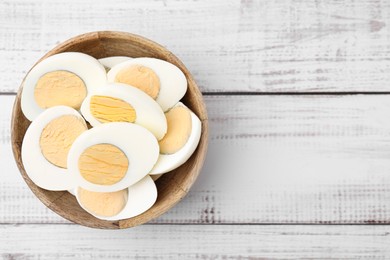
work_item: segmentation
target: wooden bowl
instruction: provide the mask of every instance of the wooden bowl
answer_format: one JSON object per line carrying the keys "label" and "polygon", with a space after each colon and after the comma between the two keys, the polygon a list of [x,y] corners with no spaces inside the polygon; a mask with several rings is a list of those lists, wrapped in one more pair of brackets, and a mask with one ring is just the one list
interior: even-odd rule
{"label": "wooden bowl", "polygon": [[25,171],[21,157],[21,147],[24,135],[30,123],[22,113],[20,103],[22,87],[20,87],[15,100],[12,117],[11,136],[14,156],[19,169],[26,183],[37,197],[49,208],[61,216],[75,223],[89,227],[105,229],[122,229],[136,226],[152,220],[169,210],[186,195],[198,176],[205,158],[208,138],[208,125],[206,108],[200,91],[191,74],[178,58],[162,46],[152,41],[137,35],[121,32],[101,31],[79,35],[60,44],[41,58],[38,62],[54,54],[73,51],[86,53],[96,58],[102,58],[112,56],[151,57],[162,59],[174,64],[183,71],[188,81],[188,90],[183,101],[202,121],[202,134],[198,148],[185,164],[173,171],[164,175],[156,182],[158,190],[158,199],[152,208],[140,215],[132,218],[118,221],[106,221],[98,219],[89,214],[80,207],[74,196],[66,191],[50,191],[39,188],[31,181]]}

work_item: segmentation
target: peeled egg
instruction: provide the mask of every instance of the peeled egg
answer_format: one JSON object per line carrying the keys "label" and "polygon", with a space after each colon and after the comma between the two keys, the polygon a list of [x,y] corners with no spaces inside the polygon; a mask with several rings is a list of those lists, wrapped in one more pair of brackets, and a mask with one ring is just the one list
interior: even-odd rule
{"label": "peeled egg", "polygon": [[78,110],[87,94],[105,84],[106,80],[106,72],[103,66],[94,58],[86,54],[73,52],[56,54],[45,59],[33,67],[24,80],[23,85],[23,90],[21,98],[21,107],[24,114],[30,121],[34,120],[37,116],[47,108],[59,105],[63,105],[71,107]]}
{"label": "peeled egg", "polygon": [[170,171],[180,166],[188,160],[195,150],[199,142],[201,134],[201,122],[197,116],[187,107],[183,103],[179,102],[174,108],[165,113],[167,119],[168,127],[167,133],[162,140],[159,141],[160,153],[157,163],[149,174],[151,175],[162,174]]}
{"label": "peeled egg", "polygon": [[129,60],[132,59],[132,58],[124,56],[111,56],[113,57],[109,57],[98,59],[98,61],[107,69],[105,70],[109,70],[113,67],[118,64]]}
{"label": "peeled egg", "polygon": [[38,186],[44,189],[51,190],[66,190],[75,187],[75,178],[67,172],[67,158],[70,148],[77,137],[88,129],[84,120],[78,112],[70,107],[62,106],[56,106],[46,110],[37,117],[30,125],[25,134],[22,145],[21,152],[23,164],[27,174],[32,181]]}
{"label": "peeled egg", "polygon": [[86,120],[93,126],[97,126],[103,123],[112,122],[126,122],[138,124],[144,127],[153,133],[159,141],[165,134],[167,130],[167,123],[164,113],[158,104],[153,99],[137,88],[127,85],[119,83],[112,83],[98,89],[85,99],[81,107],[81,112]]}
{"label": "peeled egg", "polygon": [[136,183],[148,174],[157,160],[159,155],[159,148],[157,140],[152,133],[143,127],[138,125],[124,122],[113,122],[99,125],[84,132],[74,142],[69,152],[67,161],[69,173],[74,176],[79,187],[90,191],[99,192],[112,192],[124,189]]}
{"label": "peeled egg", "polygon": [[[68,191],[71,195],[75,196],[76,192],[76,188],[72,188],[74,189],[69,189]],[[158,175],[157,174],[157,176],[158,176]]]}
{"label": "peeled egg", "polygon": [[151,58],[135,58],[116,65],[108,72],[107,76],[108,82],[115,82],[124,83],[139,88],[153,98],[160,105],[164,112],[172,107],[183,97],[187,90],[187,81],[185,76],[179,68],[168,62],[159,59]]}
{"label": "peeled egg", "polygon": [[141,214],[153,206],[157,198],[157,189],[154,182],[150,176],[145,176],[142,180],[125,189],[113,192],[95,192],[86,190],[82,188],[78,188],[76,191],[76,197],[82,208],[92,215],[100,219],[113,221],[130,218]]}

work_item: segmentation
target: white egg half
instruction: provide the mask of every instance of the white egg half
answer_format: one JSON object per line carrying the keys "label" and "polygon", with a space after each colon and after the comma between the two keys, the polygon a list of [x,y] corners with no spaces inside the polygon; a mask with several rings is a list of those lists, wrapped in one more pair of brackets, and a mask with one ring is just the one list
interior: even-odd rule
{"label": "white egg half", "polygon": [[108,72],[107,77],[109,82],[118,82],[117,77],[118,73],[120,73],[133,66],[140,65],[150,69],[158,76],[159,82],[159,90],[156,98],[157,104],[158,102],[164,112],[168,110],[176,104],[185,94],[187,90],[187,81],[185,76],[179,68],[172,64],[163,60],[152,58],[134,58],[134,59],[127,61],[121,63],[115,66]]}
{"label": "white egg half", "polygon": [[[69,102],[73,99],[72,95],[76,96],[80,93],[75,93],[73,86],[69,86],[69,94],[61,93],[61,85],[64,79],[70,75],[75,75],[86,90],[84,90],[88,93],[98,88],[106,83],[106,72],[104,67],[94,58],[86,54],[74,52],[65,52],[48,57],[33,67],[24,80],[21,101],[21,107],[24,114],[30,121],[34,120],[38,115],[46,109],[38,104],[35,89],[40,80],[51,73],[62,71],[67,75],[61,79],[57,79],[54,77],[45,80],[57,83],[54,95],[53,97],[48,96],[48,91],[43,91],[43,93],[47,102],[56,103],[55,99],[59,99],[58,104],[54,105],[69,105],[62,100],[69,97]],[[45,84],[49,87],[54,84]]]}
{"label": "white egg half", "polygon": [[108,57],[99,59],[98,60],[106,69],[110,69],[116,65],[118,64],[132,59],[131,57],[121,56],[110,56],[112,57]]}
{"label": "white egg half", "polygon": [[69,189],[68,191],[71,195],[75,196],[76,192],[76,189]]}
{"label": "white egg half", "polygon": [[[201,133],[201,122],[197,116],[180,101],[175,107],[183,107],[187,108],[190,114],[191,120],[191,132],[189,136],[187,141],[181,149],[174,153],[170,154],[160,154],[157,162],[149,174],[152,175],[162,174],[170,171],[178,167],[186,162],[190,157],[193,153],[197,147],[200,139]],[[168,131],[167,136],[170,130],[168,124]]]}
{"label": "white egg half", "polygon": [[78,112],[70,107],[62,106],[56,106],[46,110],[37,117],[30,125],[25,134],[22,145],[21,152],[23,164],[27,174],[32,181],[38,186],[44,189],[57,191],[60,190],[67,190],[76,187],[76,180],[73,175],[69,174],[66,168],[60,167],[48,161],[43,154],[40,144],[40,140],[42,133],[47,125],[54,120],[63,116],[74,116],[80,119],[84,125],[86,132],[87,128],[84,120]]}
{"label": "white egg half", "polygon": [[150,175],[150,177],[154,180],[152,181],[156,181],[164,174],[157,174],[155,175]]}
{"label": "white egg half", "polygon": [[[156,186],[154,182],[150,176],[146,176],[138,182],[128,188],[127,189],[127,199],[126,203],[124,207],[117,215],[109,217],[107,216],[99,216],[88,207],[88,205],[85,205],[80,198],[79,194],[79,190],[76,190],[76,197],[81,207],[89,213],[99,219],[114,221],[119,220],[131,218],[141,214],[146,211],[153,206],[157,198],[157,190]],[[97,200],[96,203],[100,203]]]}
{"label": "white egg half", "polygon": [[[101,192],[112,192],[124,189],[136,183],[148,174],[158,159],[159,153],[159,147],[156,139],[153,134],[143,127],[135,124],[122,122],[114,122],[99,125],[83,133],[76,139],[71,148],[68,155],[68,170],[70,174],[74,176],[79,187],[90,191]],[[108,185],[90,181],[85,178],[79,166],[81,156],[86,152],[88,148],[102,144],[108,144],[117,147],[125,155],[129,162],[125,170],[124,177],[113,184]],[[108,175],[114,175],[118,172],[109,172]],[[107,161],[102,164],[110,164]],[[96,167],[96,165],[89,165],[92,167]],[[92,174],[99,174],[97,171]],[[107,159],[103,157],[102,160]]]}
{"label": "white egg half", "polygon": [[[128,109],[122,109],[128,105],[132,107],[131,111],[135,110],[135,119],[127,122],[132,122],[144,127],[153,133],[159,141],[164,136],[167,131],[167,123],[164,113],[158,104],[149,96],[137,88],[127,85],[119,83],[112,83],[100,88],[95,91],[85,99],[81,107],[81,112],[85,119],[93,126],[97,126],[105,122],[126,121],[126,116],[130,113]],[[101,97],[115,98],[115,103],[111,102],[106,104],[102,103],[106,99]],[[99,122],[97,117],[101,117]],[[91,104],[94,106],[93,111]],[[99,96],[99,100],[95,99]],[[122,103],[123,100],[126,103]]]}

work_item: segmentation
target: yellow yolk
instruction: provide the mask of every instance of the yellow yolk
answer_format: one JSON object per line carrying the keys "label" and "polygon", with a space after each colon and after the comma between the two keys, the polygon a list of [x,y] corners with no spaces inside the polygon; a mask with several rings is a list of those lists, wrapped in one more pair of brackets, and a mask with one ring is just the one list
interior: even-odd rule
{"label": "yellow yolk", "polygon": [[40,137],[40,145],[41,151],[44,157],[51,163],[59,167],[67,168],[67,159],[68,153],[73,143],[78,136],[83,132],[87,130],[87,126],[83,120],[73,115],[64,115],[53,120],[48,124],[46,126],[43,130]]}
{"label": "yellow yolk", "polygon": [[128,84],[137,88],[143,91],[154,99],[156,99],[159,93],[160,89],[160,82],[159,78],[155,72],[151,69],[147,67],[140,65],[133,65],[119,71],[115,78],[115,82],[123,83]]}
{"label": "yellow yolk", "polygon": [[184,107],[178,106],[173,108],[165,114],[166,116],[168,128],[167,132],[163,139],[159,141],[160,151],[161,154],[171,154],[175,153],[181,149],[186,143],[191,133],[192,127],[192,123],[190,111]]}
{"label": "yellow yolk", "polygon": [[53,71],[45,74],[39,79],[35,87],[34,92],[35,100],[40,108],[47,108],[58,105],[64,105],[69,106],[75,109],[79,109],[81,105],[87,94],[87,90],[85,85],[82,79],[75,74],[67,71]]}
{"label": "yellow yolk", "polygon": [[109,217],[117,215],[121,211],[122,211],[125,206],[127,201],[128,191],[127,189],[114,192],[94,192],[79,188],[78,192],[78,196],[81,204],[88,210],[94,214],[100,216]]}
{"label": "yellow yolk", "polygon": [[117,147],[113,145],[109,144],[98,144],[89,147],[82,153],[79,159],[78,164],[79,169],[81,174],[83,178],[92,183],[102,185],[111,185],[116,183],[120,181],[125,175],[128,169],[129,161],[125,154]]}
{"label": "yellow yolk", "polygon": [[99,121],[103,123],[110,122],[131,122],[129,123],[135,122],[136,118],[136,112],[132,106],[128,103],[120,99],[106,96],[101,96],[95,95],[91,97],[90,104],[90,111],[93,116]]}

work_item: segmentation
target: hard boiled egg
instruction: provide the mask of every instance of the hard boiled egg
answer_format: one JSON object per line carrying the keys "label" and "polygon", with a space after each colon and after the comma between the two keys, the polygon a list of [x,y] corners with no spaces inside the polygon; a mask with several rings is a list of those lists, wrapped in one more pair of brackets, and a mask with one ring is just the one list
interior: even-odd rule
{"label": "hard boiled egg", "polygon": [[78,110],[87,94],[105,84],[106,80],[106,72],[103,66],[94,58],[86,54],[73,52],[67,52],[54,55],[47,58],[35,65],[27,75],[23,83],[23,90],[21,98],[21,107],[24,114],[30,121],[34,120],[37,116],[47,108],[59,105],[63,105],[71,107]]}
{"label": "hard boiled egg", "polygon": [[69,152],[67,161],[69,174],[74,176],[79,187],[90,191],[99,192],[112,192],[124,189],[136,183],[148,174],[157,160],[159,155],[159,148],[157,140],[152,133],[143,127],[135,124],[123,122],[113,122],[99,125],[84,132],[74,142]]}
{"label": "hard boiled egg", "polygon": [[110,56],[112,57],[108,57],[99,59],[98,60],[105,68],[108,71],[113,67],[118,64],[126,61],[132,59],[131,57],[121,56]]}
{"label": "hard boiled egg", "polygon": [[116,65],[108,72],[107,77],[109,82],[117,82],[131,85],[140,89],[156,100],[163,110],[164,112],[172,107],[183,97],[187,90],[187,81],[185,76],[179,68],[168,62],[159,59],[151,58],[134,58],[134,59],[123,62]]}
{"label": "hard boiled egg", "polygon": [[27,174],[32,181],[38,186],[44,189],[51,190],[67,190],[75,187],[76,183],[74,176],[67,172],[67,158],[70,148],[77,137],[88,129],[84,120],[78,112],[70,107],[62,106],[56,106],[46,110],[37,117],[30,125],[26,132],[23,140],[21,152],[23,164]]}
{"label": "hard boiled egg", "polygon": [[82,208],[95,217],[100,219],[113,221],[130,218],[141,214],[153,206],[157,198],[157,189],[154,182],[150,176],[145,176],[143,179],[126,189],[113,192],[94,192],[79,188],[76,191],[76,197]]}
{"label": "hard boiled egg", "polygon": [[201,122],[197,116],[187,107],[183,103],[179,102],[174,108],[165,113],[167,119],[168,127],[167,133],[162,140],[159,141],[160,153],[157,163],[149,174],[151,175],[162,174],[170,171],[180,166],[188,160],[195,150],[199,142],[201,134]]}
{"label": "hard boiled egg", "polygon": [[127,85],[119,83],[112,83],[100,88],[95,91],[85,99],[81,107],[81,112],[86,120],[93,126],[97,126],[103,123],[112,122],[126,122],[138,124],[144,127],[153,133],[159,141],[165,134],[167,130],[167,123],[164,113],[158,104],[153,99],[137,88]]}

